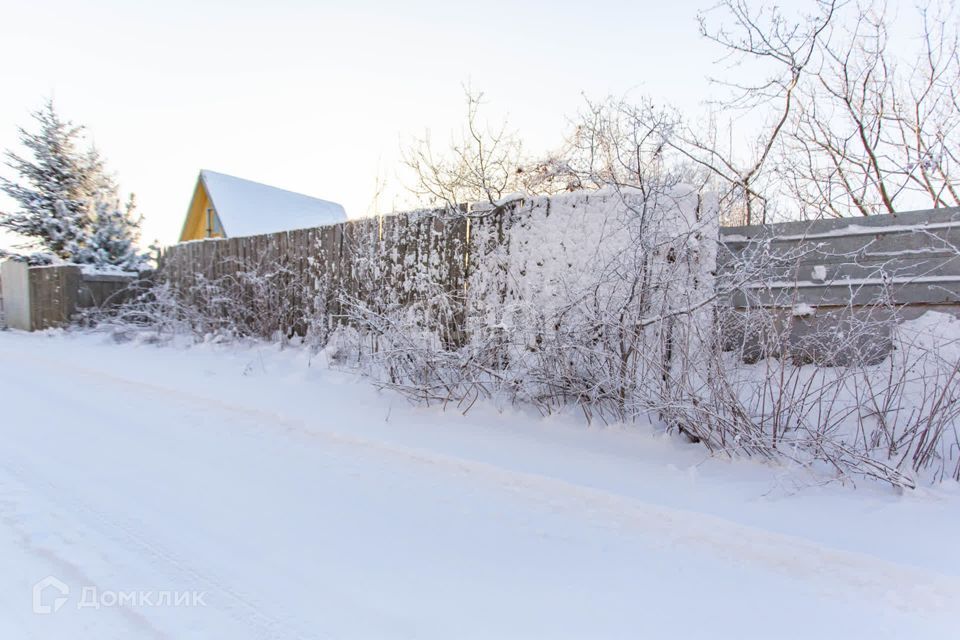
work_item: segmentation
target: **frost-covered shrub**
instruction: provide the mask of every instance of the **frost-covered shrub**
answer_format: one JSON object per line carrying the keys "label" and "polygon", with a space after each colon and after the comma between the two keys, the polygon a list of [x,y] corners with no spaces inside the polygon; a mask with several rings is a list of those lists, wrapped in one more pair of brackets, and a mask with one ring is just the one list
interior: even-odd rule
{"label": "frost-covered shrub", "polygon": [[712,326],[713,274],[717,232],[715,207],[690,187],[678,186],[650,197],[634,191],[612,189],[521,201],[501,217],[477,220],[471,241],[477,264],[468,279],[468,334],[499,345],[498,359],[510,371],[512,390],[518,399],[532,401],[548,412],[574,401],[615,419],[629,419],[653,406],[651,400],[674,392],[671,379],[682,374],[686,361],[704,346],[687,338],[689,323],[704,323],[708,334]]}
{"label": "frost-covered shrub", "polygon": [[[905,341],[910,323],[896,331],[899,310],[888,304],[841,309],[802,339],[793,333],[799,312],[783,299],[771,304],[753,286],[769,274],[804,258],[803,251],[773,253],[763,241],[742,254],[739,262],[715,278],[716,210],[683,187],[647,199],[634,192],[608,191],[515,201],[505,208],[471,211],[464,299],[454,296],[444,280],[419,263],[407,264],[406,297],[356,299],[346,307],[350,363],[416,400],[469,407],[479,396],[533,405],[546,413],[577,405],[589,419],[618,420],[650,418],[687,435],[717,453],[754,455],[812,465],[826,463],[843,477],[867,475],[901,486],[914,486],[918,480],[957,477],[960,446],[957,442],[958,359],[941,353],[945,338]],[[746,311],[729,307],[730,295],[753,290]],[[462,341],[440,339],[459,324],[462,305]]]}
{"label": "frost-covered shrub", "polygon": [[[919,320],[904,322],[906,310],[893,303],[895,297],[889,278],[882,277],[889,265],[876,265],[878,289],[864,296],[851,286],[847,305],[816,310],[797,303],[797,289],[774,284],[791,278],[817,249],[814,242],[787,251],[771,249],[768,237],[750,243],[718,277],[718,290],[736,291],[736,309],[732,304],[717,305],[717,324],[722,340],[709,365],[707,389],[702,402],[679,405],[675,409],[687,424],[705,424],[703,441],[715,451],[760,452],[770,457],[793,459],[805,465],[825,463],[843,477],[867,475],[901,486],[952,477],[960,480],[959,415],[954,402],[960,388],[957,372],[960,362],[954,355],[958,324],[948,316],[929,313]],[[860,256],[852,252],[848,260],[856,264]]]}
{"label": "frost-covered shrub", "polygon": [[[715,453],[755,456],[833,468],[841,478],[868,475],[901,486],[960,475],[958,352],[948,336],[907,337],[958,323],[907,324],[895,331],[900,311],[889,303],[839,309],[819,326],[788,299],[770,300],[763,278],[804,258],[802,248],[790,254],[772,251],[767,240],[757,241],[717,274],[717,213],[715,204],[689,187],[678,186],[652,193],[613,189],[551,197],[519,198],[467,211],[424,211],[388,218],[352,222],[315,233],[316,245],[300,244],[296,237],[187,246],[169,256],[155,290],[123,312],[169,331],[189,331],[199,338],[248,336],[283,340],[295,334],[326,350],[330,362],[362,370],[378,383],[417,401],[469,409],[480,397],[535,406],[545,414],[577,406],[590,420],[616,421],[649,420],[683,433]],[[283,244],[309,247],[306,264],[279,250]],[[799,321],[815,327],[802,340],[794,333]],[[745,301],[736,308],[728,304],[734,294]]]}
{"label": "frost-covered shrub", "polygon": [[[844,476],[867,475],[901,486],[914,486],[919,482],[949,478],[960,479],[960,430],[960,323],[950,315],[929,313],[919,319],[902,323],[894,316],[848,324],[842,341],[833,341],[835,352],[845,354],[834,366],[824,366],[790,357],[769,355],[744,364],[741,349],[718,354],[718,374],[711,388],[712,413],[720,419],[739,422],[738,440],[718,443],[737,449],[746,435],[759,440],[768,452],[807,464],[822,461]],[[876,335],[882,324],[891,329],[889,355],[878,362],[874,348],[863,351],[856,347]],[[831,344],[830,336],[821,336],[823,344]]]}
{"label": "frost-covered shrub", "polygon": [[294,271],[273,263],[258,261],[251,264],[236,264],[224,273],[213,276],[193,272],[188,279],[173,283],[161,271],[149,283],[135,282],[123,294],[125,301],[119,305],[109,305],[87,311],[83,319],[84,324],[108,327],[121,326],[154,330],[161,334],[189,334],[199,339],[257,338],[284,341],[295,335],[305,336],[311,329],[311,324],[316,318],[300,305],[314,298],[310,284]]}
{"label": "frost-covered shrub", "polygon": [[[402,279],[386,277],[380,290],[345,301],[345,318],[357,343],[355,362],[375,374],[384,384],[422,400],[461,401],[487,396],[532,403],[546,413],[577,403],[593,418],[624,420],[655,410],[688,392],[677,380],[690,378],[685,372],[712,344],[699,338],[712,335],[717,218],[715,206],[689,187],[678,186],[654,195],[615,189],[550,197],[524,198],[488,207],[475,207],[468,216],[445,220],[444,225],[466,224],[464,253],[423,250],[402,252]],[[356,255],[370,256],[368,282],[375,281],[397,261],[388,247],[356,248]],[[703,331],[692,331],[690,323],[703,325]]]}

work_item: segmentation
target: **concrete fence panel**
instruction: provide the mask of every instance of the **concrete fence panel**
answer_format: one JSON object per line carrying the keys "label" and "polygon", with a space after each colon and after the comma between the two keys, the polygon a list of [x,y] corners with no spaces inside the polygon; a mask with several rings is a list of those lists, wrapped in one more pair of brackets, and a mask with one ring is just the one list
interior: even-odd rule
{"label": "concrete fence panel", "polygon": [[720,238],[726,250],[721,258],[723,272],[763,256],[766,261],[765,269],[748,290],[735,297],[732,302],[738,308],[746,307],[749,299],[774,307],[795,307],[800,305],[825,311],[851,305],[858,307],[881,303],[902,307],[916,316],[929,308],[960,312],[960,207],[867,217],[785,223],[762,226],[723,228]]}

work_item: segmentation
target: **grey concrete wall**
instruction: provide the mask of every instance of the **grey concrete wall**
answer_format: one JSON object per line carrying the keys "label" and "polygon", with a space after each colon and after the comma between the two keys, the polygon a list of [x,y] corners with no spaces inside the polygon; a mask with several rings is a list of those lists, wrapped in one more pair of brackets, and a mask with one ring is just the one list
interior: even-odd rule
{"label": "grey concrete wall", "polygon": [[870,305],[881,301],[914,308],[927,307],[960,311],[960,207],[868,217],[786,223],[760,226],[723,228],[720,236],[725,249],[720,257],[721,274],[741,262],[756,262],[766,255],[767,266],[749,290],[733,297],[733,305],[743,307],[752,301],[781,307],[805,304],[818,309]]}
{"label": "grey concrete wall", "polygon": [[[918,317],[928,311],[941,311],[960,317],[960,207],[888,215],[728,228],[722,228],[718,272],[721,279],[744,265],[761,265],[748,284],[731,295],[729,303],[743,314],[742,325],[727,332],[727,339],[736,342],[753,333],[753,346],[770,343],[758,334],[770,330],[786,338],[786,346],[796,358],[812,361],[843,361],[855,356],[877,361],[889,351],[891,332],[896,323]],[[763,321],[770,325],[773,317],[774,328],[760,327]]]}

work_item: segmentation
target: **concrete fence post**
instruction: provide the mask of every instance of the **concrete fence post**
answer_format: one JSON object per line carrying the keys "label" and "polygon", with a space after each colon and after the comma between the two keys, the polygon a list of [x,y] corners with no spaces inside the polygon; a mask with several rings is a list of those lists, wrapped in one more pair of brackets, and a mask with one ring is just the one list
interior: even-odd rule
{"label": "concrete fence post", "polygon": [[29,266],[25,263],[13,260],[6,260],[0,266],[0,292],[2,290],[3,324],[8,327],[28,331],[32,329],[31,318],[31,308],[29,278]]}

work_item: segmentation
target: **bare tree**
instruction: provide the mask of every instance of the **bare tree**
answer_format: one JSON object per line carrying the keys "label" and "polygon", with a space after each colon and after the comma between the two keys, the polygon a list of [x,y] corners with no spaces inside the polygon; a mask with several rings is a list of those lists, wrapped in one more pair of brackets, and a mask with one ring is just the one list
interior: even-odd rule
{"label": "bare tree", "polygon": [[957,178],[951,174],[956,157],[960,114],[950,96],[960,78],[957,62],[957,36],[948,28],[944,17],[921,8],[921,47],[914,64],[904,65],[890,52],[889,19],[883,6],[858,6],[848,23],[834,27],[832,37],[822,43],[822,60],[801,92],[796,111],[785,136],[782,165],[788,194],[797,201],[803,216],[835,216],[892,213],[909,208],[952,206],[959,204]]}
{"label": "bare tree", "polygon": [[521,143],[515,133],[510,130],[507,121],[492,128],[480,119],[480,108],[483,103],[483,93],[474,91],[467,85],[464,90],[466,106],[466,121],[464,130],[451,140],[449,147],[443,153],[436,150],[429,132],[403,152],[404,162],[416,177],[416,183],[410,190],[428,206],[443,206],[453,211],[462,205],[479,202],[494,204],[503,197],[519,189]]}
{"label": "bare tree", "polygon": [[547,194],[584,189],[597,189],[610,186],[635,189],[646,195],[680,181],[683,177],[678,167],[671,161],[668,143],[679,121],[679,116],[673,109],[659,107],[646,97],[636,105],[624,98],[610,97],[600,103],[585,97],[585,104],[573,124],[573,130],[560,150],[538,161],[530,163],[523,172],[523,184],[529,192]]}
{"label": "bare tree", "polygon": [[926,8],[921,10],[923,31],[920,68],[911,76],[913,81],[906,90],[907,95],[894,95],[900,142],[907,155],[905,167],[912,183],[929,197],[933,207],[960,205],[960,189],[957,166],[960,161],[960,102],[957,95],[960,90],[960,39],[955,24],[950,25],[946,15]]}
{"label": "bare tree", "polygon": [[[701,35],[724,49],[724,59],[738,69],[734,79],[712,80],[732,90],[730,97],[718,106],[724,111],[766,111],[768,122],[742,160],[732,144],[727,149],[718,143],[714,128],[708,128],[706,136],[702,127],[686,126],[670,142],[676,150],[709,171],[721,191],[721,202],[725,209],[742,207],[744,224],[766,222],[770,199],[766,170],[770,165],[781,136],[796,107],[796,93],[808,66],[814,60],[826,31],[834,18],[837,0],[815,0],[812,12],[790,19],[777,5],[755,8],[745,0],[722,0],[715,8],[699,17]],[[769,68],[768,74],[757,81],[745,80],[742,69],[749,64],[762,64]],[[710,22],[719,13],[720,21]]]}
{"label": "bare tree", "polygon": [[[717,103],[721,115],[766,114],[767,120],[754,144],[740,161],[734,145],[719,144],[712,126],[678,126],[668,143],[713,174],[727,212],[742,210],[743,223],[764,223],[773,212],[785,217],[819,217],[892,213],[912,208],[960,205],[956,171],[960,133],[958,38],[947,11],[926,6],[919,8],[920,49],[914,59],[901,60],[891,47],[889,29],[892,19],[881,2],[839,3],[834,0],[818,0],[812,13],[790,18],[778,7],[753,6],[745,0],[725,0],[701,17],[701,35],[721,46],[732,65],[731,79],[716,81],[732,89],[729,99]],[[756,65],[770,71],[758,82],[747,81]]]}

